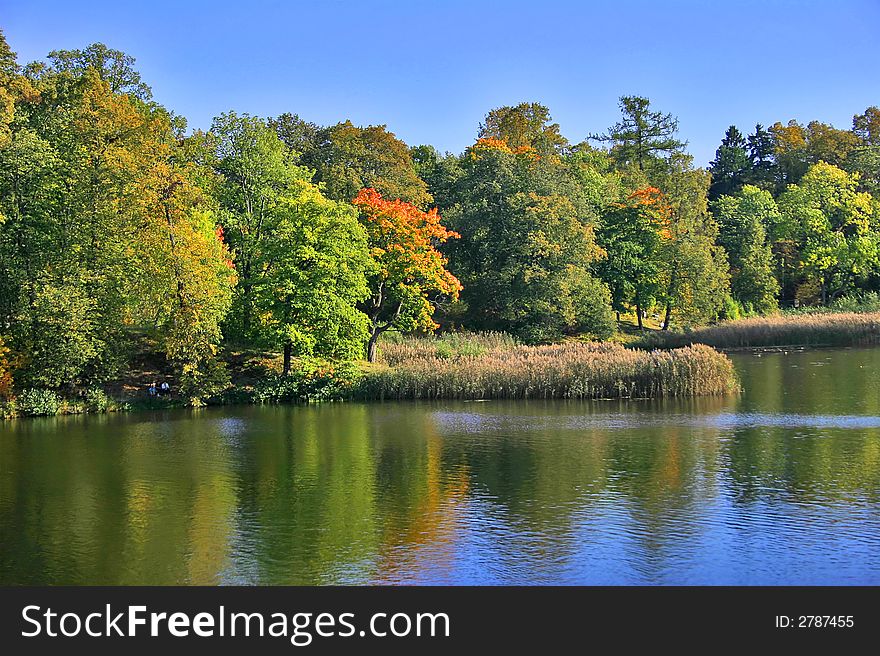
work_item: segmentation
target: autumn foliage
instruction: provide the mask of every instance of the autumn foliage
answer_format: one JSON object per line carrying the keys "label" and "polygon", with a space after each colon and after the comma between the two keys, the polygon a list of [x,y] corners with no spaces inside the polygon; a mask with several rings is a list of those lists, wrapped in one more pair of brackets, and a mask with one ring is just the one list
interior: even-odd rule
{"label": "autumn foliage", "polygon": [[534,160],[540,159],[540,157],[533,147],[529,145],[523,145],[512,149],[505,140],[492,137],[484,137],[478,139],[475,144],[471,147],[471,156],[475,158],[480,151],[495,150],[514,155],[525,155]]}
{"label": "autumn foliage", "polygon": [[399,200],[387,201],[375,189],[367,188],[360,191],[353,203],[361,210],[371,246],[372,254],[379,264],[382,278],[399,280],[404,284],[420,284],[435,291],[457,298],[461,285],[457,278],[445,269],[446,260],[435,246],[459,235],[442,225],[440,216],[436,208],[424,213],[413,205]]}
{"label": "autumn foliage", "polygon": [[648,186],[632,192],[628,197],[629,206],[638,208],[645,212],[651,219],[658,233],[663,240],[671,240],[673,236],[671,230],[671,217],[672,211],[662,191],[656,187]]}
{"label": "autumn foliage", "polygon": [[462,287],[458,279],[446,269],[446,258],[437,250],[437,245],[460,236],[442,225],[440,216],[435,208],[425,213],[409,203],[398,200],[385,200],[374,188],[364,188],[352,202],[360,211],[362,224],[367,232],[369,245],[377,268],[371,286],[372,298],[367,302],[366,312],[372,323],[371,338],[367,350],[368,359],[375,359],[375,342],[381,333],[390,329],[408,330],[437,328],[433,319],[434,307],[430,296],[441,295],[456,300]]}

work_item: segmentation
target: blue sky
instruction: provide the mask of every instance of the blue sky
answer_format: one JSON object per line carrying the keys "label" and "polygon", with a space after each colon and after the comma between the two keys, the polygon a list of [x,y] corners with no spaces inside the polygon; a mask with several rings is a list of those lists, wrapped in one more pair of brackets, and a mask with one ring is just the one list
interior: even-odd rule
{"label": "blue sky", "polygon": [[647,95],[658,109],[676,114],[697,164],[706,165],[730,123],[748,131],[758,122],[818,119],[848,129],[852,115],[880,102],[880,0],[654,0],[607,0],[603,2],[440,0],[271,2],[266,0],[226,1],[75,2],[0,0],[0,24],[21,62],[44,58],[51,49],[78,48],[98,40],[132,55],[158,101],[186,117],[191,127],[207,128],[213,116],[230,109],[269,117],[289,110],[323,125],[349,118],[357,124],[383,123],[411,145],[426,143],[458,153],[473,141],[481,118],[493,107],[533,99],[549,106],[564,135],[575,142],[617,120],[617,97],[626,94]]}

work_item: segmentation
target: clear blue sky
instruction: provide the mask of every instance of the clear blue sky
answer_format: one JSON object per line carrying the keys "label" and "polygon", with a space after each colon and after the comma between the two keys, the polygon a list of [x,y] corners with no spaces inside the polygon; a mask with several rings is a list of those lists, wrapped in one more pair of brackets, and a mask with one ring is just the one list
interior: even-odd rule
{"label": "clear blue sky", "polygon": [[880,0],[607,0],[603,2],[440,0],[270,2],[266,0],[241,1],[60,2],[45,0],[0,0],[0,24],[21,62],[42,59],[50,50],[78,48],[98,40],[132,55],[158,101],[186,117],[191,127],[207,128],[213,116],[231,108],[267,117],[290,111],[323,125],[349,118],[357,124],[383,123],[411,145],[426,143],[458,153],[473,141],[481,118],[493,107],[533,99],[549,106],[564,135],[575,142],[617,120],[617,97],[626,94],[647,95],[658,109],[676,114],[697,164],[707,164],[729,123],[748,131],[758,122],[818,119],[848,129],[852,115],[880,102]]}

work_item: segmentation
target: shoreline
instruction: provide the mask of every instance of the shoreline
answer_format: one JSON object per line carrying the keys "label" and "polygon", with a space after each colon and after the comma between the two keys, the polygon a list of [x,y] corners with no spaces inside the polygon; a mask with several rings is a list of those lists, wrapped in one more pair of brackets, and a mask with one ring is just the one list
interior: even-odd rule
{"label": "shoreline", "polygon": [[[218,399],[212,399],[196,406],[181,397],[161,398],[114,396],[104,393],[104,404],[100,409],[87,407],[84,394],[70,399],[56,392],[58,411],[40,413],[10,412],[8,402],[5,408],[0,404],[0,421],[49,417],[114,414],[129,414],[187,409],[276,405],[302,406],[329,403],[358,403],[461,401],[471,402],[541,400],[598,401],[655,401],[672,398],[693,399],[719,395],[711,392],[683,394],[668,393],[664,390],[654,394],[578,395],[555,394],[511,395],[488,394],[478,396],[433,394],[404,395],[396,394],[376,395],[364,394],[362,386],[363,380],[378,371],[394,375],[403,371],[405,367],[356,363],[362,378],[356,383],[350,383],[346,389],[333,392],[325,398],[310,397],[254,400],[254,385],[272,382],[271,376],[251,381],[249,385],[231,387]],[[753,353],[776,353],[830,350],[837,349],[876,349],[876,344],[856,344],[810,343],[797,344],[754,346],[704,347],[722,356]],[[678,349],[655,349],[649,351],[627,344],[626,352],[667,353]],[[739,394],[738,381],[737,387],[721,394],[722,396]],[[600,342],[600,346],[621,346],[612,342]]]}

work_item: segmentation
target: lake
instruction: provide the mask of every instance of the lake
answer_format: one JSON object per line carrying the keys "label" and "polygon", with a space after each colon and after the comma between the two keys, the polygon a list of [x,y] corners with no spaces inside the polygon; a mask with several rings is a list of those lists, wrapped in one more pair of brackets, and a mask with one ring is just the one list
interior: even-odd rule
{"label": "lake", "polygon": [[732,355],[745,389],[739,397],[665,401],[539,402],[340,403],[305,407],[230,407],[199,410],[0,421],[0,584],[880,584],[880,349],[839,349]]}

